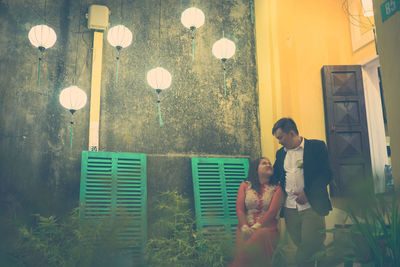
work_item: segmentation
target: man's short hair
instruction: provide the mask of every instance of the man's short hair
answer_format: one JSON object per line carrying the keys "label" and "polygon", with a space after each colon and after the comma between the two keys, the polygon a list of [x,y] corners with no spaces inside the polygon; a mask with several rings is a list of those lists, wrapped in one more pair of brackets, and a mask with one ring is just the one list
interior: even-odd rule
{"label": "man's short hair", "polygon": [[272,134],[275,135],[275,132],[280,128],[282,131],[283,132],[287,134],[292,130],[298,135],[299,133],[296,124],[293,119],[289,118],[281,118],[275,123],[272,130]]}

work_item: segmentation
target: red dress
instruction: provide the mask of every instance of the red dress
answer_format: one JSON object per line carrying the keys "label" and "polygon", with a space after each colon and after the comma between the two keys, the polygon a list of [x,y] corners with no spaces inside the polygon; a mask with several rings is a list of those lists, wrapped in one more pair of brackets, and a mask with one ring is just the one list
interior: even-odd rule
{"label": "red dress", "polygon": [[[271,266],[272,255],[279,241],[279,232],[277,228],[280,208],[283,202],[283,192],[280,186],[267,184],[261,185],[261,195],[251,188],[251,183],[246,181],[241,184],[238,191],[236,206],[236,212],[239,223],[236,233],[236,252],[234,261],[229,267],[250,266]],[[244,225],[252,226],[256,223],[261,224],[261,227],[254,231],[252,235],[248,239],[244,237],[241,228]]]}

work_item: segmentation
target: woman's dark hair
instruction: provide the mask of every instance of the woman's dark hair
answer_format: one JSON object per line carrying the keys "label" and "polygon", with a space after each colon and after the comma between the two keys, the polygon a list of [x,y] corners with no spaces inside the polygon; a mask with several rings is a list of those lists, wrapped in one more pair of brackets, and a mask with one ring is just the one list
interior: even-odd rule
{"label": "woman's dark hair", "polygon": [[[261,186],[258,175],[258,167],[262,159],[269,159],[265,157],[261,157],[261,158],[253,160],[250,161],[249,168],[248,176],[247,180],[251,182],[252,188],[253,189],[259,194],[261,194]],[[272,185],[276,185],[278,184],[278,180],[276,179],[275,175],[272,175],[270,178],[269,184]]]}

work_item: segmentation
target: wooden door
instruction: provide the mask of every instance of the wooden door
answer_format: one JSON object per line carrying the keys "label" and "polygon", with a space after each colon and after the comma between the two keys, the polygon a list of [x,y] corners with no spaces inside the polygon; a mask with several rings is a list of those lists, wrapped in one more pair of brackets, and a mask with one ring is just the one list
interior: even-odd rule
{"label": "wooden door", "polygon": [[371,163],[364,94],[361,66],[357,65],[347,66],[338,65],[334,66],[324,66],[321,70],[324,99],[327,143],[334,177],[331,187],[331,194],[335,196],[346,195],[352,194],[353,192],[371,182]]}

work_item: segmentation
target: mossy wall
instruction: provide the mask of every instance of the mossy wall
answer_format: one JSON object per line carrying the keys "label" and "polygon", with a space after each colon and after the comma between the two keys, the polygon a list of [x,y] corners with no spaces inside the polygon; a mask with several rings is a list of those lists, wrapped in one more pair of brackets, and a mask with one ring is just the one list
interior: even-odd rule
{"label": "mossy wall", "polygon": [[[88,29],[85,16],[91,4],[105,5],[111,10],[110,26],[123,24],[133,32],[133,43],[121,52],[118,80],[116,84],[116,49],[108,44],[105,33],[103,52],[99,151],[146,153],[148,157],[148,193],[151,198],[156,192],[176,188],[184,194],[192,195],[190,158],[194,156],[254,157],[260,156],[260,138],[258,117],[257,76],[255,57],[254,27],[251,17],[251,1],[243,0],[206,1],[164,0],[154,0],[91,1],[71,0],[54,1],[46,0],[0,0],[0,208],[4,221],[27,219],[34,211],[43,214],[60,214],[78,205],[79,191],[81,150],[88,150],[89,116],[89,103],[74,115],[73,149],[70,149],[70,113],[61,106],[58,99],[61,90],[72,85],[77,85],[87,93],[90,101],[90,87],[92,60],[93,31]],[[39,50],[28,41],[28,33],[32,26],[46,23],[56,31],[58,39],[55,46],[45,51],[41,71],[40,85],[37,84]],[[146,83],[146,72],[157,66],[165,67],[172,75],[171,87],[161,93],[161,110],[165,126],[160,127],[158,120],[156,92]],[[227,96],[224,91],[222,63],[212,55],[211,49],[214,42],[221,38],[223,33],[236,44],[236,53],[227,63]],[[195,31],[195,61],[191,57],[191,32],[180,23],[181,12],[193,5],[202,9],[206,17],[205,25]]]}

